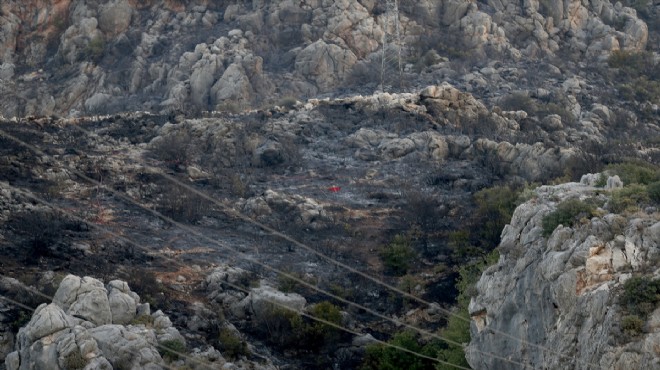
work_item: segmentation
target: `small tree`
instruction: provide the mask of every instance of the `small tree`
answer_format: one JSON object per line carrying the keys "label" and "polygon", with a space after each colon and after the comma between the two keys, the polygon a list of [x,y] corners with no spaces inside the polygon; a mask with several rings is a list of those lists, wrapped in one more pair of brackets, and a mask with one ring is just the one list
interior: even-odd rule
{"label": "small tree", "polygon": [[415,252],[411,246],[409,238],[402,235],[396,235],[391,244],[384,248],[384,250],[380,253],[384,265],[387,271],[398,276],[404,275],[408,271],[410,263],[411,263],[415,256]]}

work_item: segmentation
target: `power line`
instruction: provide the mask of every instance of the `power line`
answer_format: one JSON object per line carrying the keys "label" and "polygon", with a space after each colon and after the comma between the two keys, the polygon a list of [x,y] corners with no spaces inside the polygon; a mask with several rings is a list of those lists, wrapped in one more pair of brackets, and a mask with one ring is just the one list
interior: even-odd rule
{"label": "power line", "polygon": [[[361,309],[383,319],[444,341],[463,348],[462,344],[441,336],[388,317],[357,303],[352,302],[310,284],[303,280],[258,261],[231,247],[226,246],[213,239],[211,239],[195,230],[142,205],[138,202],[120,192],[106,186],[71,167],[64,166],[82,178],[99,186],[127,201],[134,204],[152,214],[219,246],[236,252],[245,259],[262,267],[298,282],[303,285],[345,303]],[[417,302],[427,305],[431,303],[404,291],[323,254],[304,244],[284,234],[246,216],[234,210],[230,207],[171,176],[164,173],[159,169],[149,166],[155,172],[175,183],[220,206],[228,212],[241,219],[253,224],[310,252],[348,270]],[[565,358],[574,358],[571,356],[560,354],[547,347],[529,342],[493,328],[489,328],[491,332],[500,335]],[[0,134],[30,149],[43,156],[47,156],[43,151],[12,136],[0,130]],[[493,354],[475,350],[475,352],[491,357],[526,367],[527,365]],[[472,320],[465,318],[450,311],[440,307],[441,312],[467,322]],[[89,134],[90,132],[78,126],[72,126]],[[589,366],[599,366],[589,363],[585,363]]]}
{"label": "power line", "polygon": [[[155,167],[147,165],[148,168],[166,179],[207,200],[215,204],[233,216],[252,224],[268,232],[273,235],[285,240],[331,263],[341,267],[366,279],[384,287],[403,296],[426,306],[430,306],[431,302],[425,300],[408,292],[402,290],[377,278],[365,273],[322,253],[311,247],[273,228],[251,218],[235,210],[230,206],[187,184]],[[570,356],[561,354],[547,347],[537,344],[532,343],[526,340],[493,328],[487,328],[493,333],[545,351],[559,357],[568,358],[573,358]],[[438,310],[448,317],[454,317],[465,322],[471,323],[471,320],[444,308],[438,306]],[[324,293],[336,299],[339,298],[316,288],[303,281],[301,283],[311,288]],[[282,272],[278,272],[267,265],[266,268],[290,278],[292,276]],[[79,126],[73,127],[89,135],[92,133]],[[599,368],[599,366],[588,362],[586,364],[591,367]],[[462,347],[462,345],[456,342],[448,343]],[[247,259],[254,262],[252,257],[248,255]],[[511,362],[509,359],[499,358],[506,361]],[[449,339],[440,339],[447,342]],[[478,354],[482,351],[475,350]]]}
{"label": "power line", "polygon": [[[59,207],[32,194],[17,188],[10,185],[5,185],[14,191],[25,196],[54,209],[80,222],[83,222],[98,230],[105,232],[148,253],[150,249],[143,245],[117,233],[105,227],[92,223],[80,217],[73,215]],[[264,297],[264,301],[284,309],[292,311],[311,319],[336,328],[354,335],[363,336],[364,334],[318,317],[308,314],[303,311],[295,309],[278,302]],[[460,369],[469,369],[462,366],[453,364],[442,360],[418,353],[400,346],[396,345],[380,340],[374,338],[373,341],[383,345],[409,353],[422,358]],[[250,291],[239,285],[224,280],[222,283],[250,295]],[[48,299],[53,300],[53,298],[21,283],[23,289],[29,290],[42,297]],[[162,259],[169,261],[180,267],[185,265],[179,261],[167,256],[161,256]],[[30,307],[18,303],[21,307],[32,310]],[[299,283],[303,281],[296,278]],[[198,359],[192,358],[191,359],[198,361]],[[185,356],[183,353],[179,355]]]}
{"label": "power line", "polygon": [[[200,360],[183,353],[179,352],[174,349],[160,344],[156,344],[156,347],[164,351],[167,351],[175,354],[181,357],[187,358],[191,360],[207,367],[210,369],[215,369],[211,365],[204,362]],[[0,299],[22,308],[29,311],[34,312],[37,310],[22,303],[10,298],[0,294]],[[21,287],[27,290],[35,293],[48,299],[53,300],[53,297],[50,297],[34,289],[30,288],[21,283]],[[173,367],[169,365],[162,363],[164,364],[157,364],[171,370],[177,370],[178,368]],[[126,347],[121,347],[122,350],[132,353],[134,355],[138,355],[137,352],[128,350]],[[114,343],[109,341],[104,343],[112,347],[118,346]],[[99,339],[94,338],[95,341]]]}
{"label": "power line", "polygon": [[[180,223],[166,216],[159,212],[145,206],[121,192],[111,188],[88,176],[73,167],[66,166],[62,166],[78,176],[128,202],[135,205],[158,218],[166,221],[203,239],[224,249],[235,252],[245,260],[255,264],[275,273],[279,274],[309,288],[346,304],[357,308],[369,313],[374,316],[431,337],[438,339],[454,346],[463,347],[463,344],[429,331],[384,315],[363,305],[351,301],[313,285],[297,277],[259,261],[235,248],[226,245],[204,234],[189,226]],[[38,148],[19,139],[1,130],[0,135],[4,136],[28,148],[38,154],[45,157],[50,157]],[[475,350],[475,352],[511,363],[517,364],[527,368],[527,365],[491,353]],[[283,234],[276,232],[280,235],[291,240],[300,245],[311,250],[311,248]],[[392,287],[396,291],[400,292],[405,295],[419,299],[396,288]],[[390,286],[375,279],[380,285]],[[363,276],[374,279],[368,275],[358,272]],[[206,195],[207,198],[212,199]],[[240,215],[247,218],[247,216]]]}
{"label": "power line", "polygon": [[402,61],[402,53],[403,43],[401,37],[401,29],[398,5],[398,0],[385,0],[385,12],[383,16],[383,24],[382,28],[383,32],[382,40],[381,61],[381,73],[380,90],[384,92],[389,88],[396,87],[401,89],[402,85],[403,72]]}

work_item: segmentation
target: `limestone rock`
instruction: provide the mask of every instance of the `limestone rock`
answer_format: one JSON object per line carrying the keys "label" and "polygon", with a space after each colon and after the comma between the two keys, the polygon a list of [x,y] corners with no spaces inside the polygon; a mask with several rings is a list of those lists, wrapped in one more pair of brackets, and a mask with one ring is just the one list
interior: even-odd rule
{"label": "limestone rock", "polygon": [[[531,363],[550,368],[564,368],[587,369],[595,364],[603,368],[656,368],[659,364],[655,349],[660,343],[659,327],[650,325],[639,337],[630,340],[621,340],[617,326],[624,314],[617,303],[621,286],[630,273],[650,272],[652,278],[658,278],[658,271],[651,265],[658,254],[655,247],[660,241],[652,229],[660,227],[652,215],[623,216],[612,214],[592,218],[580,224],[559,226],[547,239],[541,235],[543,216],[554,209],[559,202],[573,198],[601,197],[590,184],[594,175],[584,177],[584,184],[571,183],[554,186],[544,186],[537,189],[535,198],[519,206],[503,232],[498,263],[485,271],[476,286],[477,296],[470,301],[469,310],[472,317],[471,340],[466,352],[468,361],[473,368],[493,369],[498,368],[523,368],[516,363]],[[529,344],[541,346],[538,351],[524,351]],[[493,353],[516,362],[507,362],[484,353]],[[557,354],[573,353],[570,357]],[[610,230],[621,230],[622,235]],[[643,238],[648,238],[648,243],[641,242]],[[649,324],[655,319],[650,315]]]}
{"label": "limestone rock", "polygon": [[273,305],[271,302],[299,311],[303,310],[306,304],[305,298],[295,293],[284,293],[266,285],[261,286],[250,290],[250,294],[241,301],[231,307],[231,312],[238,317],[244,317],[247,313],[256,317],[263,317],[271,312]]}
{"label": "limestone rock", "polygon": [[130,25],[133,10],[127,0],[114,0],[109,2],[100,8],[98,21],[100,30],[112,36],[114,36],[124,32]]}
{"label": "limestone rock", "polygon": [[112,323],[124,325],[129,323],[136,317],[137,305],[140,300],[136,301],[135,297],[130,294],[131,292],[126,282],[114,280],[108,284],[108,297],[109,305],[112,316]]}
{"label": "limestone rock", "polygon": [[90,335],[95,339],[108,361],[113,364],[125,364],[130,368],[162,369],[162,359],[156,348],[157,344],[157,340],[153,332],[143,330],[137,327],[125,327],[118,325],[103,325],[89,330]]}
{"label": "limestone rock", "polygon": [[53,302],[63,308],[67,314],[78,317],[98,325],[108,324],[112,322],[112,315],[108,298],[107,291],[101,282],[90,277],[81,278],[73,275],[68,275],[63,280],[55,294]]}
{"label": "limestone rock", "polygon": [[296,72],[310,80],[314,81],[321,90],[326,91],[335,86],[345,78],[350,71],[352,66],[357,62],[357,58],[350,50],[346,50],[337,45],[329,44],[322,40],[318,40],[305,48],[300,52],[296,58],[295,65]]}

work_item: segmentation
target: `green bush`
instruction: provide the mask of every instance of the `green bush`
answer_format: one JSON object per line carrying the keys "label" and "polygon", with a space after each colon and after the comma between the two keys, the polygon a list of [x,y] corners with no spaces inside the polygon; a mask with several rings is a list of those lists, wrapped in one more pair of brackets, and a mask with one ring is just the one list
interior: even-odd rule
{"label": "green bush", "polygon": [[647,193],[650,200],[657,203],[660,203],[660,181],[657,181],[652,183],[647,186]]}
{"label": "green bush", "polygon": [[648,203],[649,201],[649,194],[646,186],[638,184],[633,184],[613,191],[608,206],[609,210],[614,213],[633,212],[637,210],[641,204]]}
{"label": "green bush", "polygon": [[383,261],[383,263],[387,271],[397,276],[405,275],[408,270],[410,264],[415,256],[415,252],[411,246],[409,238],[397,234],[391,244],[384,248],[380,255]]}
{"label": "green bush", "polygon": [[102,56],[105,49],[105,39],[101,36],[97,36],[89,41],[84,51],[84,55],[88,58],[95,61],[99,59]]}
{"label": "green bush", "polygon": [[159,344],[158,349],[159,352],[164,359],[170,362],[178,360],[180,356],[180,354],[184,354],[186,351],[186,347],[184,343],[179,340],[173,339],[171,340],[166,340]]}
{"label": "green bush", "polygon": [[642,320],[639,316],[635,315],[627,315],[622,318],[620,323],[621,329],[624,334],[629,337],[635,337],[642,333],[644,324],[644,320]]}
{"label": "green bush", "polygon": [[552,233],[560,224],[566,226],[572,226],[575,222],[584,217],[591,217],[595,209],[593,205],[578,199],[570,199],[564,201],[558,205],[556,210],[544,216],[542,220],[543,236],[547,237],[551,235]]}
{"label": "green bush", "polygon": [[478,207],[475,214],[475,217],[479,226],[478,237],[483,249],[487,250],[491,250],[499,244],[502,230],[506,224],[510,222],[513,213],[519,202],[520,191],[506,186],[495,186],[490,188],[484,189],[474,194],[474,199]]}
{"label": "green bush", "polygon": [[[360,370],[429,370],[434,369],[434,362],[427,360],[408,352],[402,351],[398,349],[380,344],[367,345],[365,356],[362,364]],[[401,347],[414,352],[426,355],[431,357],[435,357],[437,352],[437,343],[430,343],[426,345],[422,345],[417,335],[410,331],[404,331],[394,335],[394,336],[388,343]]]}
{"label": "green bush", "polygon": [[235,332],[227,328],[222,328],[218,335],[218,340],[221,350],[223,354],[231,359],[237,359],[242,356],[246,356],[250,353],[247,346],[247,343],[240,338]]}
{"label": "green bush", "polygon": [[650,277],[646,276],[634,277],[627,280],[623,285],[623,291],[619,298],[619,302],[623,308],[632,314],[638,315],[644,318],[654,310],[660,301],[660,280],[654,280]]}
{"label": "green bush", "polygon": [[[335,342],[339,339],[340,333],[339,329],[332,325],[327,324],[323,322],[313,320],[305,324],[303,331],[305,347],[312,349],[317,349],[327,344]],[[323,301],[313,306],[309,312],[311,316],[318,318],[337,325],[341,325],[342,316],[339,308],[333,304],[327,301]]]}
{"label": "green bush", "polygon": [[611,164],[606,167],[607,172],[619,176],[625,186],[632,184],[641,184],[646,185],[660,180],[660,168],[651,164],[643,162],[625,162],[623,163]]}
{"label": "green bush", "polygon": [[[464,320],[458,317],[468,317],[468,306],[471,299],[476,293],[476,284],[485,269],[498,261],[499,257],[499,252],[495,249],[480,261],[462,266],[459,270],[459,278],[456,284],[459,294],[454,312],[458,316],[449,316],[447,324],[441,331],[441,335],[446,338],[459,343],[468,343],[470,340],[470,322]],[[466,360],[463,347],[454,345],[446,345],[437,352],[438,358],[444,361],[457,366],[470,367]],[[436,370],[452,369],[457,368],[454,366],[441,364],[436,366]]]}

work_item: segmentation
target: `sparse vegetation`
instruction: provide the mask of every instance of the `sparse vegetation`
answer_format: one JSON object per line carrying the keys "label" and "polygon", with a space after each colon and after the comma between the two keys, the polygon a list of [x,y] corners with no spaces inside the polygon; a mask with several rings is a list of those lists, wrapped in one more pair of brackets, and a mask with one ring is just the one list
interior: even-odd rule
{"label": "sparse vegetation", "polygon": [[578,199],[569,199],[562,202],[557,206],[556,210],[544,216],[542,220],[543,234],[545,237],[550,236],[553,232],[560,224],[566,226],[573,226],[575,222],[584,217],[592,217],[595,207],[594,205]]}
{"label": "sparse vegetation", "polygon": [[[660,63],[656,62],[652,53],[647,51],[637,52],[623,50],[619,50],[612,53],[608,61],[609,68],[617,68],[617,74],[614,76],[618,83],[619,95],[626,100],[639,103],[650,102],[657,105],[660,100]],[[638,111],[643,117],[649,118],[653,116],[652,110],[640,108]],[[636,3],[640,3],[646,0],[641,0]]]}
{"label": "sparse vegetation", "polygon": [[34,210],[17,213],[11,216],[7,224],[13,232],[23,240],[22,245],[25,249],[20,254],[25,254],[27,263],[35,263],[39,257],[56,256],[61,254],[63,248],[70,249],[62,244],[66,237],[71,237],[78,233],[86,232],[88,227],[87,225],[78,221],[70,219],[61,213],[45,209],[34,209]]}
{"label": "sparse vegetation", "polygon": [[159,344],[158,350],[161,355],[166,361],[171,362],[178,360],[181,356],[181,354],[186,354],[186,347],[184,343],[179,340],[174,339],[170,340],[166,340]]}
{"label": "sparse vegetation", "polygon": [[[421,370],[434,369],[434,362],[414,355],[408,352],[391,347],[378,344],[372,344],[367,347],[365,357],[360,369],[363,370],[395,370],[399,369],[416,370]],[[387,343],[418,353],[433,357],[437,351],[437,343],[433,342],[425,344],[421,343],[419,337],[414,333],[410,331],[404,331],[394,335],[394,337]]]}
{"label": "sparse vegetation", "polygon": [[154,157],[165,162],[170,168],[177,169],[181,165],[186,165],[190,163],[190,152],[192,144],[192,138],[187,130],[183,129],[180,129],[175,132],[170,133],[161,137],[150,144],[150,151]]}
{"label": "sparse vegetation", "polygon": [[614,190],[608,205],[609,210],[614,213],[633,212],[639,209],[640,205],[647,203],[650,201],[646,186],[635,183],[622,188]]}
{"label": "sparse vegetation", "polygon": [[94,61],[98,61],[103,55],[105,48],[105,39],[101,36],[97,36],[92,38],[89,42],[85,48],[84,53],[83,53],[85,57]]}
{"label": "sparse vegetation", "polygon": [[629,338],[635,337],[642,333],[644,324],[644,320],[642,320],[639,316],[635,315],[627,315],[622,318],[620,325],[623,334]]}
{"label": "sparse vegetation", "polygon": [[150,315],[139,315],[141,316],[137,316],[131,321],[130,325],[143,325],[148,328],[152,327],[154,322],[154,318]]}
{"label": "sparse vegetation", "polygon": [[237,359],[243,356],[246,356],[250,354],[246,342],[239,337],[235,332],[227,328],[222,328],[218,336],[218,341],[220,346],[219,350],[220,349],[224,355],[231,359]]}
{"label": "sparse vegetation", "polygon": [[77,348],[66,356],[64,360],[64,370],[78,370],[82,369],[87,365],[87,361],[80,353]]}
{"label": "sparse vegetation", "polygon": [[660,280],[654,280],[649,276],[638,276],[628,279],[623,285],[623,291],[619,298],[619,302],[626,311],[634,315],[638,315],[644,319],[655,309],[660,301]]}
{"label": "sparse vegetation", "polygon": [[158,202],[157,210],[166,216],[171,217],[174,221],[181,222],[194,223],[200,220],[210,212],[210,203],[199,195],[184,187],[178,185],[170,184],[164,187]]}
{"label": "sparse vegetation", "polygon": [[294,311],[269,304],[267,309],[253,321],[252,326],[256,333],[265,338],[268,342],[281,348],[289,347],[298,342],[303,328],[303,321],[300,315]]}
{"label": "sparse vegetation", "polygon": [[392,242],[381,251],[380,255],[387,271],[395,275],[400,276],[406,274],[415,255],[414,251],[410,244],[410,240],[408,237],[401,235],[397,235]]}

